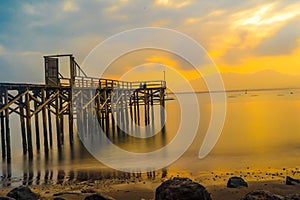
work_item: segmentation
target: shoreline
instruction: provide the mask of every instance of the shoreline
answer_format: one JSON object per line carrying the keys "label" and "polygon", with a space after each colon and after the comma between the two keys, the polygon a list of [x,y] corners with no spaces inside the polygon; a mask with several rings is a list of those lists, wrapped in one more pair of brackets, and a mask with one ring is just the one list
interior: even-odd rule
{"label": "shoreline", "polygon": [[[97,193],[103,194],[118,200],[119,199],[139,200],[143,199],[147,200],[154,199],[155,195],[155,191],[158,186],[167,179],[160,179],[158,178],[150,180],[151,179],[146,180],[142,178],[130,179],[117,179],[112,179],[95,180],[81,181],[67,181],[60,184],[50,184],[32,185],[28,186],[32,191],[40,195],[40,199],[53,199],[59,197],[65,199],[76,199],[80,200],[90,195]],[[193,179],[195,181],[199,183],[205,187],[211,195],[213,200],[229,199],[234,200],[240,199],[246,195],[249,192],[256,190],[265,190],[278,195],[286,196],[286,195],[299,193],[300,189],[300,184],[290,185],[286,185],[284,179],[272,180],[247,181],[248,183],[248,188],[227,188],[223,181],[218,181],[210,182]],[[4,196],[15,187],[8,187],[0,188],[0,196]]]}

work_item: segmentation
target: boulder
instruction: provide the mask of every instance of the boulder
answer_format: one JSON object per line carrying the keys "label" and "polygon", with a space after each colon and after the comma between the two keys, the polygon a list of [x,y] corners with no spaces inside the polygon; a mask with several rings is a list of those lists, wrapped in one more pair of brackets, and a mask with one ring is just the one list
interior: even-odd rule
{"label": "boulder", "polygon": [[36,194],[31,191],[30,188],[22,186],[19,187],[14,189],[10,191],[7,195],[9,197],[20,200],[35,200],[39,199],[39,195]]}
{"label": "boulder", "polygon": [[227,187],[230,188],[235,188],[244,187],[248,187],[248,186],[247,182],[243,181],[245,180],[240,177],[232,177],[230,178],[229,179],[227,183]]}
{"label": "boulder", "polygon": [[258,191],[253,191],[248,193],[244,198],[241,199],[244,200],[284,200],[284,197],[283,197],[279,195],[273,194],[268,191],[260,190],[256,190]]}
{"label": "boulder", "polygon": [[286,179],[286,185],[293,185],[297,183],[300,183],[300,180],[292,178],[293,177],[287,176]]}
{"label": "boulder", "polygon": [[211,197],[207,190],[206,190],[204,186],[203,186],[198,183],[194,182],[190,179],[186,178],[181,178],[177,177],[166,181],[159,186],[156,190],[155,197],[156,200],[175,200],[173,199],[180,200],[211,200]]}
{"label": "boulder", "polygon": [[92,195],[88,196],[83,200],[115,200],[113,198],[100,194],[94,194]]}

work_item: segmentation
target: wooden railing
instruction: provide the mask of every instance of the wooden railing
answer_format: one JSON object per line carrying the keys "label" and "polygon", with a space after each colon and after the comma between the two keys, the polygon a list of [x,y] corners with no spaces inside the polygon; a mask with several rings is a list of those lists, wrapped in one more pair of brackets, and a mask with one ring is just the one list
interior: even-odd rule
{"label": "wooden railing", "polygon": [[161,80],[153,81],[132,82],[115,80],[111,79],[101,79],[89,77],[77,77],[75,78],[74,87],[77,88],[83,88],[112,89],[130,89],[137,90],[135,89],[154,88],[166,88],[166,82]]}

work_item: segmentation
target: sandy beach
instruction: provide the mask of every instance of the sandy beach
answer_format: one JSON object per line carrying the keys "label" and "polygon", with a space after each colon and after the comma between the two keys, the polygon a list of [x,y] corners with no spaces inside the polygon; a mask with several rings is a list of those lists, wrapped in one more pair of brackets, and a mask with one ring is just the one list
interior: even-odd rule
{"label": "sandy beach", "polygon": [[[116,184],[102,183],[104,184],[100,186],[96,186],[92,184],[88,184],[85,182],[75,184],[67,185],[45,185],[29,186],[32,191],[40,195],[42,199],[54,199],[58,197],[66,199],[70,199],[79,200],[83,199],[88,196],[95,193],[100,193],[111,197],[118,200],[119,199],[138,200],[145,199],[149,200],[154,199],[155,195],[155,190],[161,183],[148,181],[146,182],[132,182]],[[284,196],[286,195],[299,193],[300,189],[300,185],[286,185],[281,181],[261,181],[257,182],[249,182],[249,188],[227,188],[226,185],[212,185],[206,186],[207,190],[211,195],[212,199],[217,200],[222,200],[227,199],[236,200],[240,199],[245,196],[248,192],[256,190],[265,190],[270,192],[276,194]],[[13,189],[12,187],[9,187],[0,189],[0,195],[5,196],[9,191]]]}
{"label": "sandy beach", "polygon": [[[155,190],[161,183],[173,177],[181,176],[175,173],[173,174],[169,174],[167,178],[162,178],[156,177],[152,178],[138,177],[132,177],[129,179],[104,179],[100,180],[74,181],[65,181],[59,184],[55,183],[50,184],[32,185],[28,187],[37,194],[39,194],[41,199],[54,199],[58,197],[66,199],[76,199],[80,200],[93,194],[98,193],[117,199],[139,200],[144,199],[150,200],[155,198]],[[232,174],[236,176],[238,174],[231,173],[212,172],[197,178],[190,178],[204,186],[211,195],[212,199],[217,200],[232,199],[230,200],[240,199],[250,192],[257,190],[263,190],[271,192],[271,193],[283,196],[300,193],[300,184],[290,185],[286,185],[286,176],[284,176],[282,172],[274,170],[273,169],[271,174],[270,171],[252,170],[249,169],[248,171],[244,170],[239,172],[241,177],[248,183],[248,187],[232,188],[227,188],[226,184]],[[294,169],[280,169],[286,174],[291,175],[295,178],[299,178],[300,176],[299,172]],[[4,196],[15,187],[8,186],[0,189],[0,196]]]}

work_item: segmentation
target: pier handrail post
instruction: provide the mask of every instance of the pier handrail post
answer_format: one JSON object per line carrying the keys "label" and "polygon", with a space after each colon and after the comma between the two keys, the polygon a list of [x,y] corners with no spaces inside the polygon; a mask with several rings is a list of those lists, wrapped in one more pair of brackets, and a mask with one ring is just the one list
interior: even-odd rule
{"label": "pier handrail post", "polygon": [[[5,112],[0,112],[1,128],[1,140],[2,156],[3,160],[6,156],[6,150],[5,135],[5,128],[4,115],[3,113]],[[0,90],[0,103],[3,103],[3,91]]]}

